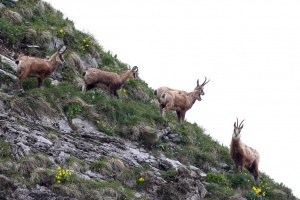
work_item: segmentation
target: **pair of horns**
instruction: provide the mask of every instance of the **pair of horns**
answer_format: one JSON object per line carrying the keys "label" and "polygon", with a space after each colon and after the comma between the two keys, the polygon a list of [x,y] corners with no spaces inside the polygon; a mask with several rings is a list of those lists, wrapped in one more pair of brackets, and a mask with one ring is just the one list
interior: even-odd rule
{"label": "pair of horns", "polygon": [[[206,76],[205,79],[203,83],[200,85],[202,86],[206,85],[210,80],[209,78],[208,82]],[[197,86],[199,86],[199,78],[197,81]]]}
{"label": "pair of horns", "polygon": [[243,120],[242,121],[239,125],[238,120],[238,119],[237,117],[237,122],[234,123],[234,126],[240,128],[244,127],[243,126],[242,123],[243,123],[245,119]]}

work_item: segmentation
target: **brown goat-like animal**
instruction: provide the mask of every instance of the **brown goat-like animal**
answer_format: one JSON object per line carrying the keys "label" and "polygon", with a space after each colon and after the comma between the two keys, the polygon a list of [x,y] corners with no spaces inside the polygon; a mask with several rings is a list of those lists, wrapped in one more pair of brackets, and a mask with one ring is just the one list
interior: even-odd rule
{"label": "brown goat-like animal", "polygon": [[258,152],[254,149],[241,142],[240,137],[240,133],[243,126],[242,124],[244,120],[239,124],[238,125],[238,120],[237,118],[237,122],[234,123],[234,129],[231,142],[230,149],[230,154],[235,164],[235,171],[237,174],[239,170],[239,166],[241,166],[241,172],[244,173],[244,167],[246,167],[250,173],[252,173],[256,182],[258,182],[259,175],[259,171],[258,166],[259,166],[260,156]]}
{"label": "brown goat-like animal", "polygon": [[165,115],[165,111],[170,110],[176,110],[177,115],[178,119],[178,123],[180,123],[184,121],[186,112],[192,107],[196,100],[201,101],[201,90],[197,89],[192,92],[184,94],[177,93],[179,92],[177,91],[172,91],[170,90],[163,93],[159,98],[160,106],[162,109],[162,113],[161,113],[164,118]]}
{"label": "brown goat-like animal", "polygon": [[[160,113],[162,116],[162,111],[163,109],[161,105],[162,105],[160,101],[160,97],[164,92],[169,91],[176,91],[174,92],[181,94],[186,95],[189,93],[183,90],[180,90],[174,89],[164,86],[161,87],[157,88],[159,89],[154,90],[154,94],[158,100],[158,101],[160,105]],[[204,87],[210,80],[207,81],[207,80],[206,76],[204,81],[200,86],[199,82],[199,78],[197,81],[197,84],[194,90],[200,90],[200,95],[205,95],[204,91]]]}
{"label": "brown goat-like animal", "polygon": [[119,75],[116,73],[104,71],[94,68],[90,68],[85,72],[83,74],[85,83],[82,87],[82,91],[84,92],[100,85],[106,87],[111,96],[115,96],[118,98],[117,90],[121,89],[125,83],[128,78],[136,79],[138,71],[138,67],[134,66],[131,70],[127,70],[125,71]]}
{"label": "brown goat-like animal", "polygon": [[44,85],[44,79],[50,75],[54,71],[55,71],[58,66],[59,62],[65,62],[63,55],[66,52],[67,48],[65,48],[65,50],[60,49],[49,58],[48,60],[40,58],[34,57],[25,56],[24,54],[20,54],[18,58],[15,62],[18,66],[17,67],[18,85],[19,89],[20,92],[24,92],[23,85],[22,86],[23,80],[27,77],[37,77],[38,81],[38,87],[43,87]]}

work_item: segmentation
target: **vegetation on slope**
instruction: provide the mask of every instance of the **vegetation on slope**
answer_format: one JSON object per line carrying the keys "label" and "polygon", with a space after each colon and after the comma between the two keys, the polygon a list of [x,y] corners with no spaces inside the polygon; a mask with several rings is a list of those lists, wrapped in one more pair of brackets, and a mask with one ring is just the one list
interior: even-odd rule
{"label": "vegetation on slope", "polygon": [[[39,0],[27,0],[15,2],[0,0],[6,6],[0,10],[0,33],[1,47],[17,53],[23,52],[31,56],[43,57],[51,55],[59,47],[54,45],[65,45],[69,48],[66,57],[67,63],[59,67],[57,71],[61,76],[56,77],[60,82],[57,86],[51,85],[51,80],[47,78],[44,90],[36,88],[38,82],[33,78],[29,78],[24,81],[25,94],[15,94],[10,103],[11,108],[26,111],[28,115],[37,116],[44,113],[43,105],[50,105],[52,111],[47,110],[47,114],[55,115],[60,112],[67,117],[71,126],[75,126],[72,122],[73,118],[80,116],[92,122],[100,131],[112,136],[133,140],[155,156],[162,154],[169,158],[177,160],[186,165],[192,165],[204,170],[207,174],[206,187],[209,193],[206,199],[227,199],[237,194],[241,195],[249,199],[296,199],[289,188],[275,182],[265,173],[261,173],[260,183],[255,183],[250,173],[242,174],[232,174],[233,166],[227,147],[221,145],[202,130],[198,125],[185,122],[179,125],[174,114],[168,112],[166,120],[159,115],[158,107],[153,102],[153,91],[143,80],[127,81],[123,89],[119,90],[120,99],[112,98],[104,91],[99,89],[81,93],[80,86],[82,79],[81,74],[85,67],[82,61],[95,58],[97,67],[107,71],[120,72],[130,67],[118,60],[116,55],[104,51],[91,34],[76,30],[72,21],[63,18],[63,14],[55,9],[50,5]],[[64,165],[58,167],[44,155],[40,154],[31,155],[20,159],[12,157],[11,146],[7,141],[0,141],[0,178],[7,177],[12,181],[25,185],[30,188],[37,184],[48,187],[56,193],[81,199],[94,199],[98,196],[106,196],[118,199],[134,199],[134,191],[146,191],[147,180],[146,172],[151,171],[146,164],[140,168],[125,168],[123,162],[117,158],[102,157],[98,162],[86,163],[75,157],[70,157]],[[174,170],[161,170],[162,177],[168,182],[160,192],[172,199],[176,199],[185,188],[189,188],[191,183],[182,181],[180,185],[181,191],[173,186],[178,172]],[[85,180],[74,174],[69,174],[69,168],[79,171],[89,169],[105,175],[113,175],[110,182],[103,182],[97,179],[93,180]],[[172,133],[180,134],[179,139],[173,143],[167,142],[157,138],[156,132],[169,126]],[[4,89],[3,92],[11,92],[16,86],[16,80],[1,74],[0,83],[12,86],[8,89]],[[49,130],[48,137],[52,139],[58,139],[60,134]],[[40,48],[22,48],[26,45],[38,45]],[[41,105],[36,109],[25,109],[31,105]],[[0,60],[1,67],[13,71]],[[223,168],[221,163],[226,163],[227,167]]]}

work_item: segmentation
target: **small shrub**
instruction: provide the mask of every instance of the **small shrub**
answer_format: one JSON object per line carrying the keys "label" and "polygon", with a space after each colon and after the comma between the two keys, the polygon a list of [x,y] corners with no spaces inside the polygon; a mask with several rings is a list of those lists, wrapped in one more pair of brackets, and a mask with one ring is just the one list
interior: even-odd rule
{"label": "small shrub", "polygon": [[70,102],[65,108],[65,110],[64,108],[66,114],[69,119],[71,119],[75,117],[80,113],[81,113],[82,109],[83,106],[80,104],[76,102]]}
{"label": "small shrub", "polygon": [[177,174],[177,171],[174,169],[170,169],[172,170],[162,171],[161,170],[161,174],[162,178],[163,178],[168,182],[169,182],[174,179]]}
{"label": "small shrub", "polygon": [[209,182],[217,183],[218,184],[225,187],[228,187],[228,183],[229,183],[228,179],[221,173],[213,173],[209,172],[208,174],[207,172],[207,178]]}
{"label": "small shrub", "polygon": [[72,173],[67,169],[63,170],[65,169],[63,169],[59,166],[58,166],[55,178],[55,182],[58,184],[63,184],[69,182],[72,175]]}

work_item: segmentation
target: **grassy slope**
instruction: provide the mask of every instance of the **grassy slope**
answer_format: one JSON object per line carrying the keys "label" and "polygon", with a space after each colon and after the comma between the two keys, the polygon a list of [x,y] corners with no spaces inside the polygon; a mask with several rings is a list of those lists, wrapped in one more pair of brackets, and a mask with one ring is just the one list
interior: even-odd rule
{"label": "grassy slope", "polygon": [[[225,199],[237,193],[241,193],[248,199],[295,199],[290,189],[283,185],[275,182],[265,174],[261,174],[261,180],[260,184],[255,184],[251,175],[247,174],[241,174],[235,175],[228,172],[233,169],[233,164],[230,158],[227,147],[222,146],[207,135],[203,131],[198,125],[186,122],[181,125],[177,125],[175,115],[169,113],[166,120],[160,117],[157,106],[152,103],[153,95],[152,89],[142,80],[129,81],[125,84],[124,89],[119,91],[121,101],[107,96],[105,92],[99,91],[91,91],[84,94],[75,86],[77,82],[73,80],[81,74],[80,68],[82,64],[78,58],[89,56],[102,59],[98,64],[103,70],[120,72],[129,67],[109,52],[105,52],[90,34],[79,31],[74,28],[74,23],[68,19],[63,19],[63,14],[50,6],[37,0],[27,0],[12,4],[1,10],[0,17],[0,38],[5,46],[12,51],[20,52],[19,44],[34,44],[39,45],[41,49],[28,49],[26,53],[35,56],[44,57],[51,54],[56,50],[49,50],[47,44],[54,41],[56,37],[63,41],[69,50],[66,56],[68,62],[57,70],[62,74],[61,83],[57,86],[51,86],[49,80],[46,81],[46,88],[42,90],[36,89],[36,79],[27,79],[24,83],[25,94],[19,94],[14,97],[15,99],[27,97],[44,97],[56,109],[63,112],[70,120],[78,115],[84,116],[97,126],[99,130],[111,135],[128,139],[134,139],[142,146],[156,155],[161,152],[170,158],[176,159],[185,164],[190,164],[200,168],[208,173],[207,188],[211,195],[206,199]],[[43,182],[55,192],[80,198],[85,198],[89,195],[97,195],[99,190],[105,193],[108,188],[113,188],[115,192],[114,196],[132,198],[132,191],[138,190],[134,180],[132,184],[125,184],[121,178],[108,183],[82,180],[76,176],[66,177],[65,183],[57,184],[55,176],[57,172],[54,164],[42,155],[34,155],[18,160],[11,156],[10,144],[4,141],[0,141],[1,169],[16,162],[21,169],[28,169],[27,162],[38,158],[44,162],[36,166],[30,166],[30,170],[0,170],[4,175],[30,187],[37,183]],[[149,131],[144,134],[137,134],[135,130],[145,126],[150,130],[159,130],[167,126],[171,127],[172,133],[178,133],[183,137],[174,145],[155,140],[155,134]],[[105,158],[89,166],[75,158],[71,158],[64,167],[73,166],[75,162],[79,170],[90,168],[104,173],[110,170],[111,158]],[[140,169],[123,169],[126,179],[136,180],[147,167]],[[173,171],[166,171],[161,174],[168,182],[172,181]],[[70,100],[75,98],[80,98],[87,104],[96,105],[91,110],[80,102]],[[220,161],[229,164],[229,170],[222,170],[219,165]],[[49,132],[49,137],[57,138],[60,133]],[[1,79],[3,83],[11,82],[13,85],[14,79]],[[215,173],[209,171],[213,167],[221,172]],[[255,192],[253,186],[260,188],[261,192]],[[120,185],[127,189],[120,191]]]}

